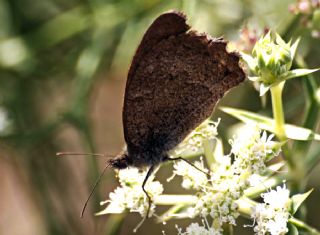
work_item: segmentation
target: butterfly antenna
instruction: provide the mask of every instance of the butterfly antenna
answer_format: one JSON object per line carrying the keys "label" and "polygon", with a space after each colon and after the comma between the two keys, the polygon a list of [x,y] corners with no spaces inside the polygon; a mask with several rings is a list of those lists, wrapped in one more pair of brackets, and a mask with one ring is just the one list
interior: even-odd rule
{"label": "butterfly antenna", "polygon": [[71,152],[59,152],[55,154],[57,155],[56,156],[62,157],[63,156],[91,156],[104,157],[108,157],[113,155],[100,154],[94,153],[87,153]]}
{"label": "butterfly antenna", "polygon": [[87,205],[93,194],[101,179],[105,173],[107,169],[110,165],[110,163],[108,163],[103,170],[96,181],[86,201],[81,212],[80,217],[83,218],[84,213],[86,209]]}

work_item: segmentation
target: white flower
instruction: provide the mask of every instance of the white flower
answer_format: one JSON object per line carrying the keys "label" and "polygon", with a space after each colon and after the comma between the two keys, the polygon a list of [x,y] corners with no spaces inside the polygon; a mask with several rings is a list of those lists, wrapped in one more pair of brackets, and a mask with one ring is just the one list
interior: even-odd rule
{"label": "white flower", "polygon": [[[198,216],[205,217],[210,216],[218,227],[226,223],[236,225],[236,220],[239,215],[237,201],[243,194],[244,190],[250,186],[250,179],[253,183],[253,174],[259,175],[265,171],[266,167],[266,162],[278,154],[280,150],[278,142],[272,141],[273,135],[268,136],[266,132],[261,132],[261,130],[255,126],[249,126],[248,130],[244,131],[237,137],[230,141],[232,145],[232,150],[230,155],[224,156],[223,161],[216,161],[211,167],[211,177],[207,180],[207,176],[197,169],[182,161],[174,163],[174,175],[182,176],[182,184],[183,188],[201,190],[196,194],[197,200],[187,209],[188,215],[192,218]],[[189,138],[189,143],[202,145],[203,140],[196,135],[192,138]],[[274,212],[270,209],[256,212],[258,214],[272,213]],[[196,162],[197,167],[205,171],[202,163]],[[232,153],[234,156],[234,161],[232,161]]]}
{"label": "white flower", "polygon": [[254,228],[255,233],[259,235],[263,235],[269,233],[272,235],[285,235],[288,231],[287,224],[289,217],[289,208],[290,204],[289,191],[284,184],[283,188],[279,186],[275,190],[271,190],[270,192],[262,194],[262,199],[263,197],[265,203],[259,203],[253,208],[253,212],[252,216],[256,222],[256,226]]}
{"label": "white flower", "polygon": [[221,230],[216,230],[213,228],[208,228],[208,229],[204,226],[202,226],[197,223],[192,223],[187,227],[185,232],[181,232],[183,231],[179,228],[177,228],[178,230],[178,235],[222,235]]}
{"label": "white flower", "polygon": [[110,200],[107,201],[110,202],[108,206],[108,209],[111,213],[111,211],[114,213],[122,213],[126,208],[125,203],[126,193],[124,189],[120,187],[119,187],[115,189],[115,191],[110,193],[109,196]]}
{"label": "white flower", "polygon": [[185,138],[183,142],[182,142],[174,149],[174,153],[175,155],[179,155],[186,151],[187,150],[191,150],[192,152],[196,152],[202,150],[203,148],[203,142],[204,140],[208,140],[210,141],[215,139],[218,133],[217,130],[217,126],[219,125],[220,119],[216,122],[214,122],[210,120],[206,120],[193,131]]}
{"label": "white flower", "polygon": [[[110,193],[109,196],[110,199],[106,201],[101,203],[102,204],[109,203],[106,209],[98,213],[99,215],[103,214],[112,213],[121,213],[127,209],[131,212],[138,212],[143,217],[145,217],[149,206],[149,202],[147,196],[142,189],[142,185],[144,178],[145,180],[146,173],[145,171],[141,172],[136,168],[127,168],[129,169],[120,170],[118,174],[119,180],[121,187],[118,187],[115,191]],[[153,181],[153,175],[148,180],[145,187],[150,197],[153,198],[160,195],[163,191],[163,186],[157,181]],[[155,207],[153,203],[150,209],[149,215],[153,214]]]}
{"label": "white flower", "polygon": [[242,172],[244,170],[248,170],[252,174],[263,174],[266,169],[266,162],[270,160],[276,156],[280,153],[280,145],[278,142],[272,141],[273,135],[266,136],[268,135],[264,130],[261,135],[261,131],[256,125],[247,125],[245,130],[241,131],[241,135],[235,136],[233,140],[229,140],[232,147],[231,153],[235,154],[235,161],[233,165],[238,173]]}
{"label": "white flower", "polygon": [[[198,194],[198,200],[195,202],[192,210],[189,210],[190,217],[194,217],[200,215],[203,217],[209,216],[213,218],[220,227],[223,223],[227,223],[235,225],[236,223],[236,219],[239,215],[238,211],[238,206],[236,200],[240,198],[242,194],[244,189],[248,186],[245,179],[242,179],[240,175],[234,174],[233,167],[232,169],[231,161],[225,161],[224,164],[213,166],[213,173],[210,180],[207,183],[206,187],[203,187],[202,192]],[[229,156],[224,156],[227,158]]]}
{"label": "white flower", "polygon": [[251,187],[255,187],[256,186],[261,185],[261,184],[264,180],[262,176],[261,178],[261,176],[257,174],[254,174],[250,176],[249,179],[248,178]]}
{"label": "white flower", "polygon": [[277,185],[276,190],[272,190],[269,192],[261,195],[264,200],[264,202],[274,209],[287,209],[289,205],[290,201],[290,197],[289,196],[290,192],[286,187],[286,185],[283,185],[283,187],[278,186]]}
{"label": "white flower", "polygon": [[288,219],[288,214],[286,213],[279,213],[275,215],[273,220],[269,220],[267,223],[266,227],[269,232],[272,234],[270,235],[275,235],[286,234],[288,231],[287,225]]}
{"label": "white flower", "polygon": [[[203,173],[209,171],[203,167],[203,162],[201,161],[194,162],[194,165],[199,168],[199,169],[197,169],[184,161],[175,161],[174,166],[174,176],[178,175],[183,177],[182,186],[183,187],[187,189],[191,189],[192,188],[198,190],[204,187],[208,184],[208,180],[207,175]],[[200,168],[203,172],[199,170]]]}

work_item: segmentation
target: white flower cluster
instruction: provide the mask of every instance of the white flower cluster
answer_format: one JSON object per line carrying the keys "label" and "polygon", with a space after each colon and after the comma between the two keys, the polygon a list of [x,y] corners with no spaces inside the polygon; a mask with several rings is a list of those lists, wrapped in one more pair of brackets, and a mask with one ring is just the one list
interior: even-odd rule
{"label": "white flower cluster", "polygon": [[[223,233],[222,225],[226,223],[232,225],[236,225],[236,220],[240,214],[238,211],[238,200],[243,194],[244,190],[250,187],[250,180],[253,176],[262,174],[266,169],[266,162],[279,154],[281,145],[279,142],[272,141],[272,135],[269,136],[256,127],[244,132],[230,141],[232,145],[231,153],[226,156],[221,156],[214,159],[214,163],[210,168],[211,170],[206,169],[202,161],[195,162],[193,166],[184,161],[175,161],[174,166],[174,176],[178,175],[182,177],[182,188],[191,189],[198,191],[184,215],[192,218],[199,216],[205,219],[209,216],[213,221],[212,226],[195,224],[191,224],[184,233],[180,228],[179,235],[186,235],[200,234],[209,235],[219,235]],[[141,188],[147,172],[142,172],[135,168],[129,168],[118,172],[120,186],[114,192],[110,193],[110,199],[102,203],[108,203],[107,208],[98,214],[115,213],[121,213],[126,210],[140,213],[142,217],[145,217],[149,206],[149,202],[147,196]],[[289,215],[285,206],[289,195],[288,191],[281,188],[277,188],[277,195],[272,191],[262,195],[266,204],[258,204],[254,211],[254,218],[256,222],[255,230],[256,234],[261,235],[267,233],[271,233],[271,235],[282,234],[286,231],[286,224]],[[216,138],[218,121],[217,123],[207,121],[195,130],[180,146],[189,147],[202,148],[203,142]],[[151,176],[145,187],[148,193],[153,199],[163,193],[163,186],[157,181],[153,181],[153,176]],[[154,213],[155,205],[151,204],[149,215]]]}
{"label": "white flower cluster", "polygon": [[[115,191],[110,193],[109,196],[110,199],[106,201],[101,203],[102,204],[109,203],[106,209],[98,214],[115,213],[121,213],[127,209],[131,212],[138,212],[143,217],[147,216],[146,215],[149,204],[148,199],[146,195],[142,189],[142,184],[144,179],[146,175],[146,171],[140,171],[136,168],[127,168],[119,171],[118,176],[121,187],[116,188]],[[159,196],[163,191],[163,187],[161,183],[157,181],[153,181],[153,176],[150,176],[145,186],[146,190],[151,197],[152,198]],[[150,209],[149,216],[154,213],[155,206],[156,205],[152,204]]]}
{"label": "white flower cluster", "polygon": [[255,234],[260,235],[268,234],[275,235],[283,235],[288,232],[287,223],[290,215],[289,212],[291,201],[289,197],[289,191],[284,184],[283,187],[278,186],[275,190],[271,190],[270,192],[262,194],[262,198],[264,199],[264,203],[259,203],[253,208],[253,212],[252,216],[256,224],[254,228]]}
{"label": "white flower cluster", "polygon": [[222,235],[221,231],[220,230],[216,230],[213,228],[208,228],[208,229],[204,226],[202,226],[197,223],[192,223],[187,227],[185,233],[184,231],[183,233],[181,228],[177,228],[178,230],[178,235]]}
{"label": "white flower cluster", "polygon": [[214,122],[210,120],[207,120],[200,125],[193,131],[189,134],[187,138],[174,149],[174,151],[175,155],[179,155],[184,152],[184,151],[189,150],[193,152],[196,152],[203,149],[203,141],[206,140],[214,140],[218,134],[217,129],[218,124],[219,126],[220,119],[216,122]]}
{"label": "white flower cluster", "polygon": [[232,147],[231,152],[235,155],[235,160],[233,165],[236,172],[240,174],[245,170],[252,174],[263,174],[266,169],[266,163],[274,157],[279,155],[281,148],[281,144],[275,141],[271,141],[274,135],[267,136],[267,134],[264,130],[261,135],[261,130],[257,126],[251,125],[247,125],[247,128],[241,132],[241,135],[234,137],[234,139],[229,141]]}
{"label": "white flower cluster", "polygon": [[[209,215],[213,218],[216,230],[220,229],[223,223],[236,224],[236,219],[239,215],[238,210],[237,212],[238,206],[236,200],[241,196],[244,189],[247,188],[247,181],[242,179],[239,175],[235,175],[232,169],[231,161],[225,161],[225,164],[218,165],[214,167],[213,173],[210,179],[206,181],[206,185],[202,181],[202,192],[198,194],[198,200],[195,202],[193,207],[189,208],[188,212],[190,217],[194,217],[198,215],[205,217]],[[200,179],[193,175],[189,175],[188,178],[193,178],[193,182]],[[189,168],[192,168],[192,166],[185,166]],[[225,157],[230,159],[229,155]]]}
{"label": "white flower cluster", "polygon": [[[188,189],[194,189],[198,190],[202,189],[207,185],[208,181],[207,175],[203,173],[204,172],[208,172],[208,170],[204,168],[202,160],[200,163],[200,161],[194,162],[194,164],[198,169],[194,167],[190,166],[187,162],[183,161],[176,161],[174,165],[174,174],[172,178],[176,175],[182,176],[183,181],[182,182],[182,187]],[[203,172],[202,173],[199,169],[201,169]]]}
{"label": "white flower cluster", "polygon": [[[231,152],[234,156],[234,162],[231,161],[231,154],[223,157],[223,161],[218,161],[211,167],[212,171],[210,179],[202,172],[190,165],[184,162],[175,162],[174,166],[175,170],[175,175],[179,175],[183,177],[182,187],[201,190],[197,195],[197,199],[188,211],[188,215],[192,218],[199,215],[203,217],[209,216],[214,220],[214,229],[219,230],[225,222],[236,226],[236,218],[239,217],[237,200],[243,195],[243,191],[250,186],[250,177],[255,173],[262,173],[266,167],[265,163],[273,157],[279,154],[280,150],[280,144],[271,140],[273,136],[267,136],[266,132],[262,132],[256,127],[247,132],[231,141],[232,145],[232,150]],[[195,164],[199,169],[204,169],[201,163],[196,162]]]}

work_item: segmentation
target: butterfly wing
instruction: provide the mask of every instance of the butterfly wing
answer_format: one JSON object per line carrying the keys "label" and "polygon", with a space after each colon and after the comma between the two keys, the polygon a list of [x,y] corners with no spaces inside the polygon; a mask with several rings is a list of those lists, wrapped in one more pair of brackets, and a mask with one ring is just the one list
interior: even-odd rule
{"label": "butterfly wing", "polygon": [[159,16],[150,27],[145,34],[133,60],[129,73],[126,87],[123,114],[124,135],[128,148],[135,149],[136,153],[147,151],[154,153],[156,149],[163,151],[169,150],[179,143],[196,127],[203,121],[210,116],[216,103],[229,89],[243,81],[245,77],[243,71],[239,66],[239,57],[235,54],[226,52],[226,42],[221,39],[213,39],[206,35],[192,31],[188,31],[189,27],[184,16],[180,13],[170,12]]}
{"label": "butterfly wing", "polygon": [[[142,87],[145,79],[145,77],[141,78],[136,76],[136,70],[140,67],[145,55],[149,53],[151,49],[161,41],[171,36],[178,35],[187,31],[190,27],[186,23],[186,18],[184,14],[175,11],[171,11],[161,15],[153,22],[144,35],[136,52],[133,58],[128,75],[125,92],[123,111],[123,121],[124,135],[127,145],[132,145],[137,142],[135,137],[140,126],[140,133],[137,138],[140,138],[146,132],[141,127],[143,120],[142,120],[132,113],[136,108],[140,111],[143,106],[135,107],[138,102],[140,106],[141,101],[133,101],[137,96],[139,100],[143,98],[144,94],[150,93],[150,89]],[[140,87],[137,87],[138,83],[142,83]],[[140,125],[136,126],[137,121]],[[132,85],[130,84],[134,81]]]}

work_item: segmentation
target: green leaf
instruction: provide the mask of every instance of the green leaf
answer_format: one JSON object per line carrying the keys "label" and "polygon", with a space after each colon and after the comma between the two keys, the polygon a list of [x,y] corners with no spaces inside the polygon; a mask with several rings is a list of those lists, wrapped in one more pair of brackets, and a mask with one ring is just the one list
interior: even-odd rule
{"label": "green leaf", "polygon": [[269,170],[274,173],[275,172],[279,171],[283,166],[285,166],[286,163],[284,162],[280,162],[273,164],[269,166],[268,167]]}
{"label": "green leaf", "polygon": [[297,194],[291,197],[292,203],[292,214],[295,214],[296,213],[298,209],[301,205],[307,198],[311,193],[314,190],[312,189],[307,192],[303,194]]}
{"label": "green leaf", "polygon": [[[273,119],[251,112],[239,109],[230,108],[226,107],[220,107],[221,110],[226,113],[240,120],[245,123],[251,123],[256,125],[260,128],[276,134],[277,134],[274,127],[275,127],[275,122]],[[309,129],[289,124],[285,124],[285,130],[287,138],[297,140],[307,141],[308,140],[316,140],[320,141],[320,135],[316,133]]]}
{"label": "green leaf", "polygon": [[320,69],[295,69],[290,71],[289,71],[285,73],[282,76],[281,74],[281,79],[284,80],[286,80],[298,77],[303,76],[310,74],[319,70]]}
{"label": "green leaf", "polygon": [[318,104],[320,104],[320,88],[317,88],[315,92],[315,98]]}
{"label": "green leaf", "polygon": [[172,217],[177,218],[188,218],[189,216],[187,212],[187,209],[196,201],[197,197],[193,195],[171,195],[163,194],[155,198],[155,204],[158,205],[166,205],[164,206],[170,205],[174,205],[171,207],[157,219],[160,222],[164,222],[170,220]]}
{"label": "green leaf", "polygon": [[298,230],[296,226],[290,223],[288,223],[288,228],[289,230],[288,235],[299,235],[299,234]]}
{"label": "green leaf", "polygon": [[287,138],[297,140],[307,141],[308,140],[315,140],[320,141],[320,135],[316,133],[309,129],[293,125],[289,124],[285,124],[285,130]]}

